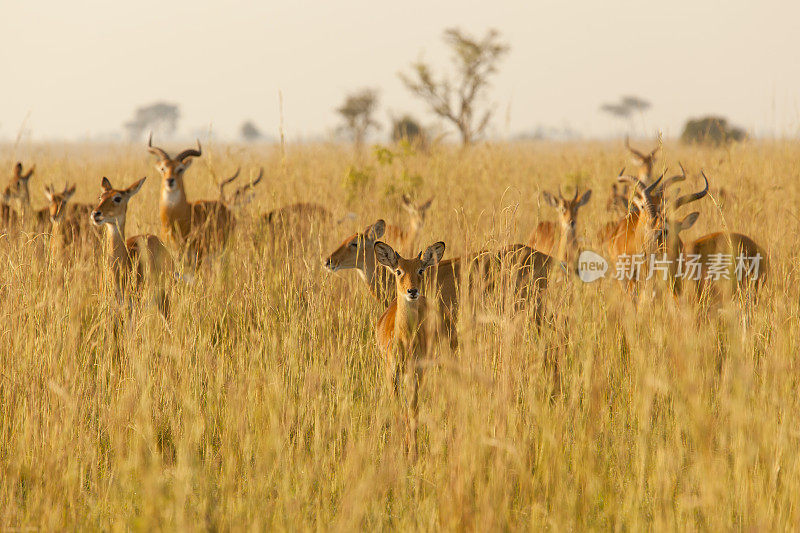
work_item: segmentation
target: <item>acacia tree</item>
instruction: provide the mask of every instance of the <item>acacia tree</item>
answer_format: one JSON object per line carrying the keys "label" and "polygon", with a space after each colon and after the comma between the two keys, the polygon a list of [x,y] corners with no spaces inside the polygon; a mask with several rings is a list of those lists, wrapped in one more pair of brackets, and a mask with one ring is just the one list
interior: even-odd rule
{"label": "acacia tree", "polygon": [[496,72],[498,63],[509,50],[509,46],[501,41],[499,32],[492,29],[480,40],[466,34],[456,27],[444,31],[444,40],[454,53],[453,60],[456,72],[453,78],[444,77],[438,81],[434,77],[429,66],[420,60],[412,65],[412,75],[400,74],[401,80],[412,93],[424,100],[433,113],[452,123],[458,129],[464,145],[469,145],[484,132],[491,118],[493,110],[489,109],[479,112],[476,108],[489,84],[489,77]]}
{"label": "acacia tree", "polygon": [[240,134],[242,138],[246,141],[250,142],[258,140],[263,137],[262,132],[258,128],[253,121],[248,120],[240,126]]}
{"label": "acacia tree", "polygon": [[629,95],[620,98],[619,102],[615,103],[606,103],[600,106],[600,110],[605,112],[617,118],[623,119],[627,121],[629,130],[633,130],[633,114],[638,112],[641,117],[651,107],[651,103],[637,96]]}
{"label": "acacia tree", "polygon": [[168,102],[155,102],[148,105],[141,106],[135,110],[134,118],[124,124],[124,127],[128,132],[131,139],[137,139],[147,130],[154,130],[165,136],[170,136],[175,132],[180,115],[179,106]]}
{"label": "acacia tree", "polygon": [[346,131],[352,138],[357,148],[360,149],[368,133],[371,128],[379,128],[379,123],[372,117],[378,104],[378,95],[376,90],[372,89],[362,89],[361,91],[349,95],[345,98],[345,102],[336,110],[341,116],[344,122],[340,129]]}

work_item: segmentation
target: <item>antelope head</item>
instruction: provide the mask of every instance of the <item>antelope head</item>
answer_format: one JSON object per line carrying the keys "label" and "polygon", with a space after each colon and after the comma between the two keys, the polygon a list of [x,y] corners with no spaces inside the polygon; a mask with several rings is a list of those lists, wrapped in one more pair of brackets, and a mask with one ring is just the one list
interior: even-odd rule
{"label": "antelope head", "polygon": [[677,211],[680,207],[694,202],[703,198],[708,194],[709,188],[709,183],[707,177],[701,169],[701,174],[705,183],[704,188],[700,191],[681,196],[678,189],[678,195],[669,205],[669,213],[665,213],[663,217],[665,221],[662,234],[659,237],[660,242],[666,246],[670,252],[678,253],[682,247],[679,236],[680,232],[690,228],[696,222],[699,212],[692,212],[681,220],[673,219],[672,214]]}
{"label": "antelope head", "polygon": [[66,212],[66,207],[69,201],[74,194],[76,189],[75,184],[70,187],[67,183],[62,192],[55,192],[55,189],[50,185],[45,186],[44,192],[49,204],[48,206],[51,222],[59,222],[63,220],[64,215]]}
{"label": "antelope head", "polygon": [[115,189],[107,177],[103,177],[101,185],[102,191],[97,207],[91,212],[91,220],[93,224],[100,226],[104,224],[108,224],[120,228],[123,235],[128,204],[129,199],[134,195],[140,191],[147,177],[137,181],[125,189]]}
{"label": "antelope head", "polygon": [[375,245],[383,235],[385,231],[385,220],[379,219],[373,224],[369,226],[361,233],[357,233],[347,238],[324,262],[324,267],[333,272],[345,269],[357,269],[362,272],[371,273],[374,269]]}
{"label": "antelope head", "polygon": [[418,231],[423,227],[428,209],[430,208],[434,198],[432,197],[420,204],[414,204],[409,196],[403,193],[402,200],[402,206],[409,213],[412,229]]}
{"label": "antelope head", "polygon": [[398,304],[401,298],[410,303],[416,302],[421,295],[421,288],[424,278],[425,270],[441,261],[445,250],[444,242],[436,242],[420,253],[415,259],[404,259],[388,244],[378,241],[375,245],[375,257],[379,263],[394,273],[396,283]]}
{"label": "antelope head", "polygon": [[156,168],[162,176],[162,192],[171,193],[178,191],[183,192],[184,188],[183,178],[185,170],[190,166],[194,157],[198,157],[202,155],[200,144],[198,139],[196,149],[188,149],[179,153],[176,157],[172,158],[167,152],[160,148],[152,145],[152,134],[149,135],[147,148],[149,152],[155,155],[159,158],[156,164]]}
{"label": "antelope head", "polygon": [[546,191],[542,193],[546,203],[557,210],[559,216],[559,220],[563,230],[568,233],[574,234],[577,222],[577,217],[579,209],[589,201],[592,193],[591,189],[587,190],[579,199],[577,186],[573,197],[568,199],[564,197],[560,187],[559,186],[558,197]]}
{"label": "antelope head", "polygon": [[625,146],[631,154],[634,164],[639,165],[638,178],[644,181],[651,180],[653,168],[656,160],[656,155],[662,146],[662,138],[659,132],[657,146],[649,152],[642,152],[632,147],[629,142],[629,139],[626,135]]}

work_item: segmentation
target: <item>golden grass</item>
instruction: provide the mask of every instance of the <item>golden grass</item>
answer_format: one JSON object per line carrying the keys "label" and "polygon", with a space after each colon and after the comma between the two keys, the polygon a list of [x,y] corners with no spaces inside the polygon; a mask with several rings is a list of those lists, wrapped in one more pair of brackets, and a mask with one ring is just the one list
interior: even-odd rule
{"label": "golden grass", "polygon": [[[396,180],[402,172],[423,177],[419,196],[436,195],[420,245],[444,239],[448,258],[473,250],[526,240],[538,220],[556,217],[539,199],[541,189],[576,183],[594,188],[593,200],[581,211],[578,232],[589,239],[606,220],[605,197],[626,156],[618,145],[480,145],[468,151],[441,149],[384,164],[333,146],[289,147],[284,158],[275,147],[212,146],[186,174],[190,198],[216,196],[215,181],[242,165],[246,173],[264,164],[267,177],[251,207],[239,214],[241,232],[224,254],[192,284],[175,287],[168,329],[153,305],[140,304],[115,335],[116,309],[97,251],[66,264],[46,259],[46,238],[3,238],[0,251],[0,528],[103,529],[353,529],[794,529],[800,521],[800,412],[798,338],[798,148],[796,143],[755,144],[715,150],[666,145],[663,159],[676,169],[679,159],[694,176],[702,166],[714,183],[736,196],[721,212],[707,198],[697,206],[703,214],[690,237],[724,227],[750,235],[771,254],[771,280],[745,332],[735,303],[705,319],[687,302],[666,298],[633,304],[612,281],[587,285],[563,279],[555,283],[547,305],[553,316],[541,331],[489,302],[461,316],[459,352],[440,351],[421,388],[420,460],[411,465],[405,457],[397,408],[386,389],[372,328],[382,310],[354,272],[325,273],[319,260],[349,234],[380,217],[402,222],[397,203],[383,194],[389,184],[410,187],[414,179]],[[38,164],[31,186],[35,205],[43,205],[42,184],[77,181],[76,201],[95,200],[103,174],[119,187],[148,174],[144,190],[130,201],[127,233],[157,232],[158,177],[143,146],[37,146],[0,148],[0,168],[10,170],[16,158]],[[359,219],[323,227],[303,250],[272,249],[249,221],[253,213],[301,200],[325,202],[339,217],[353,210]],[[374,177],[349,206],[344,184],[350,165]]]}

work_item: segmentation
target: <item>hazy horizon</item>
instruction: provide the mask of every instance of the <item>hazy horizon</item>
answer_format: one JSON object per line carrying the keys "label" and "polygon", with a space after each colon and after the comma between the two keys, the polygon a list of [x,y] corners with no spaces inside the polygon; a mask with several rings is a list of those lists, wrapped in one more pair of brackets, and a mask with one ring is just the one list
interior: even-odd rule
{"label": "hazy horizon", "polygon": [[649,135],[659,128],[668,137],[678,136],[686,119],[715,113],[756,135],[796,136],[800,130],[800,65],[797,60],[797,31],[800,27],[800,3],[729,1],[723,6],[682,0],[661,5],[624,2],[565,4],[554,0],[527,6],[508,0],[491,4],[448,0],[431,4],[415,1],[398,4],[377,4],[356,0],[333,3],[299,2],[268,5],[243,0],[203,6],[184,0],[162,3],[145,0],[132,4],[85,2],[80,9],[52,1],[17,3],[4,7],[0,30],[0,56],[10,75],[0,107],[0,140],[14,139],[24,124],[34,140],[70,140],[118,135],[137,107],[157,100],[180,104],[179,137],[211,128],[216,138],[235,139],[242,121],[253,120],[265,134],[277,137],[280,123],[279,91],[283,96],[284,126],[289,139],[321,137],[339,124],[335,109],[348,93],[368,86],[380,90],[380,137],[388,133],[389,116],[410,113],[426,126],[438,122],[403,86],[397,75],[420,57],[441,68],[448,66],[449,53],[441,39],[444,28],[459,27],[478,37],[495,27],[511,48],[492,84],[488,98],[497,108],[489,136],[502,139],[539,128],[570,128],[585,137],[602,138],[626,132],[626,123],[599,111],[600,105],[630,94],[649,100],[653,107],[634,122],[636,135]]}

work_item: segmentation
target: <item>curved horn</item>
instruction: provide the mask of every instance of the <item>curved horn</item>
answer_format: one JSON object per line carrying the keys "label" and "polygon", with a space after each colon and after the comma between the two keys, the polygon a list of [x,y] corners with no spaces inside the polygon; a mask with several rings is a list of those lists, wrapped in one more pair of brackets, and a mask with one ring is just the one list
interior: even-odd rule
{"label": "curved horn", "polygon": [[664,176],[663,172],[660,177],[653,182],[653,183],[646,187],[646,191],[648,195],[649,196],[662,180]]}
{"label": "curved horn", "polygon": [[224,193],[224,187],[236,179],[239,175],[240,171],[240,166],[232,176],[228,178],[221,181],[219,185],[219,193],[220,199],[224,201],[225,198]]}
{"label": "curved horn", "polygon": [[637,157],[641,159],[645,158],[644,154],[635,149],[630,145],[629,140],[629,136],[626,135],[625,142],[625,147],[633,154]]}
{"label": "curved horn", "polygon": [[264,170],[262,166],[256,179],[250,183],[236,190],[232,197],[235,200],[241,197],[249,190],[253,188],[261,182],[263,177]]}
{"label": "curved horn", "polygon": [[684,168],[680,162],[679,164],[681,170],[681,174],[672,176],[664,180],[659,191],[663,195],[668,187],[675,183],[685,181],[686,177],[686,173]]}
{"label": "curved horn", "polygon": [[701,191],[683,196],[676,199],[673,204],[673,209],[677,209],[682,206],[700,199],[706,196],[709,190],[709,183],[707,177],[701,169],[701,174],[705,182],[705,188]]}
{"label": "curved horn", "polygon": [[[648,188],[639,178],[628,175],[624,175],[617,178],[617,182],[628,182],[634,185],[637,193],[635,203],[636,207],[642,212],[648,213],[651,217],[656,218],[657,214],[650,197]],[[653,185],[657,185],[659,180],[657,180]]]}
{"label": "curved horn", "polygon": [[159,157],[163,160],[167,160],[171,159],[167,152],[160,148],[152,145],[152,132],[149,133],[148,139],[148,143],[147,148],[149,152]]}
{"label": "curved horn", "polygon": [[181,152],[176,156],[175,160],[181,162],[188,157],[198,157],[202,155],[201,145],[200,147],[199,139],[197,139],[197,149],[188,149]]}

